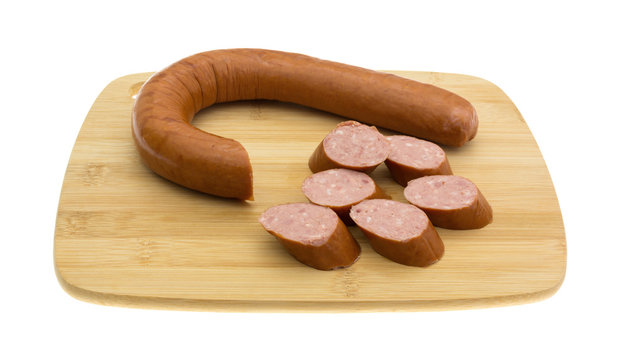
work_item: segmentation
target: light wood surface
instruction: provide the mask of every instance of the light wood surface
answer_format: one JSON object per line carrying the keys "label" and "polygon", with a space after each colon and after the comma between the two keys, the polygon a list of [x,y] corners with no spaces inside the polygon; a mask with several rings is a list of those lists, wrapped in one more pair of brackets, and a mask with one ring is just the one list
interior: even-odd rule
{"label": "light wood surface", "polygon": [[[300,106],[267,101],[256,101],[216,105],[199,113],[193,123],[201,129],[240,141],[249,153],[254,171],[255,202],[243,202],[223,199],[188,190],[158,177],[141,163],[131,137],[130,118],[134,95],[151,73],[127,75],[110,83],[96,100],[83,125],[70,158],[60,198],[56,225],[54,255],[57,276],[64,289],[76,298],[95,303],[131,307],[241,312],[252,311],[409,311],[462,309],[518,304],[541,300],[554,294],[565,278],[566,248],[563,224],[556,196],[542,156],[524,120],[510,99],[496,85],[479,78],[454,74],[394,71],[398,75],[441,86],[468,98],[476,107],[481,121],[477,137],[463,148],[445,148],[453,171],[474,181],[494,208],[494,222],[481,230],[456,231],[437,228],[447,250],[441,262],[424,269],[395,264],[374,252],[358,228],[349,227],[362,246],[361,258],[351,268],[324,272],[297,263],[256,220],[269,205],[306,201],[299,187],[310,173],[306,162],[319,141],[343,118]],[[405,201],[402,187],[392,181],[383,164],[371,176],[396,200]]]}

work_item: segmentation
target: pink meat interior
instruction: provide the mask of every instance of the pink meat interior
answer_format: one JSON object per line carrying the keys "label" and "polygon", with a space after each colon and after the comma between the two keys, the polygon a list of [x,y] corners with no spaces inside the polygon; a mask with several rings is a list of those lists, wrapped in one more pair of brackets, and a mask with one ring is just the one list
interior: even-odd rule
{"label": "pink meat interior", "polygon": [[363,229],[384,238],[400,241],[405,241],[420,236],[427,227],[429,223],[429,219],[423,211],[412,205],[392,200],[376,199],[366,200],[352,207],[350,215],[356,224]]}
{"label": "pink meat interior", "polygon": [[435,144],[427,141],[408,136],[396,135],[385,138],[390,142],[391,148],[391,152],[387,158],[400,164],[420,169],[429,169],[436,168],[445,160],[445,154],[442,148]]}
{"label": "pink meat interior", "polygon": [[302,185],[302,191],[309,200],[317,204],[327,206],[344,206],[359,202],[364,199],[372,195],[375,190],[375,185],[372,179],[364,173],[345,169],[332,169],[317,173],[307,178]]}
{"label": "pink meat interior", "polygon": [[447,175],[425,176],[410,181],[404,191],[404,195],[408,201],[417,206],[424,208],[445,209],[443,210],[458,209],[470,206],[475,201],[477,194],[477,188],[472,182],[460,176]]}
{"label": "pink meat interior", "polygon": [[365,125],[357,123],[347,125],[339,126],[326,136],[323,142],[323,146],[326,153],[331,159],[341,164],[354,167],[371,166],[377,165],[385,160],[390,152],[390,148],[389,144],[382,134],[375,129]]}
{"label": "pink meat interior", "polygon": [[314,245],[320,245],[327,241],[334,232],[337,226],[338,218],[335,212],[325,207],[304,203],[293,203],[291,204],[278,205],[268,209],[260,216],[259,221],[267,231],[275,233],[284,238],[291,240]]}

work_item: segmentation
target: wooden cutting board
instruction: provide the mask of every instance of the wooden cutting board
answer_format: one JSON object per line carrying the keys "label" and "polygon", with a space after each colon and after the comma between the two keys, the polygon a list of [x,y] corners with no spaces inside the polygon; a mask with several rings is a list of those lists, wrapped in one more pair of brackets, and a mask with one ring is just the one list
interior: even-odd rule
{"label": "wooden cutting board", "polygon": [[[446,148],[453,172],[475,181],[494,209],[494,223],[482,229],[463,231],[437,229],[447,248],[443,260],[428,268],[407,267],[387,260],[374,252],[358,228],[349,227],[362,246],[361,259],[350,268],[325,272],[299,264],[256,222],[261,212],[275,204],[306,201],[299,186],[310,173],[306,161],[318,143],[343,118],[297,105],[265,101],[252,101],[217,105],[199,113],[193,123],[201,129],[238,140],[247,148],[254,170],[255,202],[243,202],[223,199],[185,189],[152,173],[141,163],[131,137],[130,120],[134,96],[150,73],[128,75],[111,82],[95,101],[81,129],[68,164],[58,208],[54,252],[55,266],[59,282],[67,292],[78,299],[101,304],[135,307],[219,311],[410,311],[476,308],[533,302],[553,295],[563,282],[566,265],[566,245],[562,219],[553,185],[538,147],[517,108],[497,86],[480,78],[453,74],[402,71],[395,74],[444,87],[465,97],[475,105],[481,122],[477,137],[463,148]],[[384,164],[371,175],[396,200],[404,201],[403,188],[391,180]]]}

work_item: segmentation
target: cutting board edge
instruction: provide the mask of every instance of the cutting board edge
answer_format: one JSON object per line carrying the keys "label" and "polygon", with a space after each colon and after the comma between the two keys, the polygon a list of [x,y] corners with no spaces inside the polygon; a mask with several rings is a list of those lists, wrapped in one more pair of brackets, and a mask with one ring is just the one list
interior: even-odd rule
{"label": "cutting board edge", "polygon": [[534,292],[503,296],[466,299],[396,301],[284,301],[207,300],[125,295],[88,290],[72,284],[65,280],[55,262],[54,267],[58,282],[65,292],[77,300],[99,305],[141,309],[213,312],[229,312],[250,313],[273,312],[284,313],[332,313],[411,312],[446,311],[481,309],[521,305],[543,301],[553,296],[562,286],[566,272],[566,261],[558,283],[550,288]]}

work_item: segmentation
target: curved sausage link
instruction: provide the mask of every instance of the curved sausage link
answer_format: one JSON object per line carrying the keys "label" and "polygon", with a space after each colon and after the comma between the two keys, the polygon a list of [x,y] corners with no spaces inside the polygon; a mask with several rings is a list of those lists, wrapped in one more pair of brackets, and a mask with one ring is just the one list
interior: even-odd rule
{"label": "curved sausage link", "polygon": [[461,146],[475,136],[478,124],[476,113],[472,105],[460,96],[434,86],[388,74],[319,59],[299,54],[257,49],[231,49],[203,52],[183,59],[155,74],[145,83],[137,97],[133,113],[132,131],[140,156],[148,167],[161,176],[186,187],[218,196],[248,200],[252,199],[252,171],[247,152],[239,142],[207,133],[192,126],[191,121],[199,110],[217,103],[241,100],[264,99],[296,103],[448,145]]}

